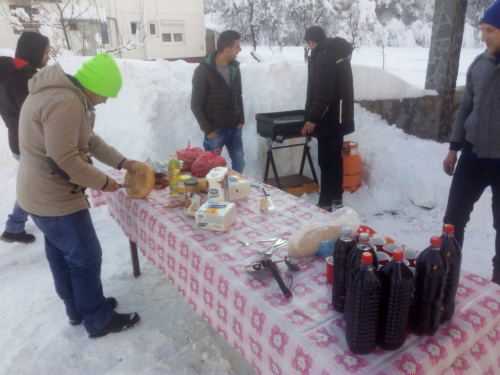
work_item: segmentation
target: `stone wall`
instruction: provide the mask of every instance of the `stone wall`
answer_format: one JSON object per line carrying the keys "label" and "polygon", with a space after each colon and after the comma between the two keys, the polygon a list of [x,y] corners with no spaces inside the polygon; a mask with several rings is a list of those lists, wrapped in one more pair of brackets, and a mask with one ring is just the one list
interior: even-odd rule
{"label": "stone wall", "polygon": [[441,99],[439,95],[431,95],[415,98],[406,98],[398,100],[364,100],[356,102],[362,107],[373,113],[378,114],[391,125],[395,125],[406,133],[424,139],[430,139],[442,142],[448,141],[450,137],[459,103],[464,89],[464,87],[457,87],[452,106],[452,119],[445,132],[445,136],[440,135],[438,129]]}

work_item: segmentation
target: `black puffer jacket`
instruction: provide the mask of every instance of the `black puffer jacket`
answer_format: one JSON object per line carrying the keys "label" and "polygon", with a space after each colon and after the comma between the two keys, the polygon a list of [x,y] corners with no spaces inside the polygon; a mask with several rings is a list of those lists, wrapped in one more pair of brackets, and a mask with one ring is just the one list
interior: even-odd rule
{"label": "black puffer jacket", "polygon": [[20,59],[8,57],[0,57],[0,114],[8,130],[9,145],[12,153],[20,155],[18,134],[19,118],[21,108],[28,94],[28,81],[36,74],[37,70],[27,62]]}
{"label": "black puffer jacket", "polygon": [[237,126],[239,124],[244,124],[244,114],[242,94],[241,75],[238,62],[234,61],[229,64],[230,68],[231,90],[228,86],[224,78],[217,70],[215,62],[215,57],[218,51],[213,51],[204,58],[195,70],[192,81],[193,86],[192,91],[191,108],[202,130],[206,135],[217,129],[225,129]]}
{"label": "black puffer jacket", "polygon": [[352,45],[342,38],[327,38],[316,46],[312,51],[308,66],[307,98],[305,112],[305,120],[317,124],[311,135],[315,137],[340,137],[354,132],[354,97],[352,72],[349,59],[353,49]]}

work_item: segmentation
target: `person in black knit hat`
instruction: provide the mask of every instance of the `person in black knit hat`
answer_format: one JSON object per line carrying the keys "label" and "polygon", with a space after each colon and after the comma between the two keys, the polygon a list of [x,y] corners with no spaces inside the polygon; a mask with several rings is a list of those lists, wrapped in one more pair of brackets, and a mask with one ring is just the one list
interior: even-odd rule
{"label": "person in black knit hat", "polygon": [[[22,106],[28,94],[28,81],[37,73],[37,69],[45,67],[49,59],[50,43],[47,37],[35,32],[25,32],[19,38],[14,58],[4,56],[0,57],[0,114],[8,130],[9,146],[14,157],[19,161],[20,156],[18,133],[19,117]],[[3,233],[0,237],[3,242],[13,242],[30,243],[35,241],[35,236],[25,233],[25,225],[29,214],[21,208],[16,200],[13,211],[9,216]]]}

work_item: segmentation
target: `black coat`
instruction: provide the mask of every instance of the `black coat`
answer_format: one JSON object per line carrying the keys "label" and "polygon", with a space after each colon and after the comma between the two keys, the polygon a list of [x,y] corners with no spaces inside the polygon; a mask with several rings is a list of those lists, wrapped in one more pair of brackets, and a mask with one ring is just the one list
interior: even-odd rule
{"label": "black coat", "polygon": [[327,38],[316,46],[312,51],[308,66],[307,96],[304,120],[317,124],[311,135],[315,137],[340,137],[354,132],[354,97],[352,72],[350,64],[350,56],[353,50],[352,45],[342,38]]}
{"label": "black coat", "polygon": [[6,57],[0,57],[0,114],[8,130],[9,145],[12,153],[20,155],[18,132],[20,110],[28,94],[28,82],[38,70],[25,61],[20,59]]}
{"label": "black coat", "polygon": [[215,57],[218,51],[214,51],[201,60],[199,65],[195,70],[192,81],[192,86],[191,109],[199,124],[202,131],[206,134],[212,133],[215,129],[225,129],[234,127],[240,124],[244,124],[245,119],[243,106],[241,76],[238,61],[229,62],[230,69],[231,89],[228,86],[224,78],[217,70],[215,62]]}

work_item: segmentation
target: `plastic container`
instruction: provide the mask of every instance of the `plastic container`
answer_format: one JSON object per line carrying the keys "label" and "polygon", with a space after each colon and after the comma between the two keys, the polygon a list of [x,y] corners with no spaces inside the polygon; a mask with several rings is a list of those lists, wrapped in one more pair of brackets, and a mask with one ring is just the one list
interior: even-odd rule
{"label": "plastic container", "polygon": [[176,154],[171,154],[171,158],[168,164],[169,180],[169,184],[170,196],[173,197],[178,197],[178,179],[180,175],[180,171],[181,169],[179,161],[176,158]]}
{"label": "plastic container", "polygon": [[178,179],[178,195],[179,199],[183,202],[185,202],[186,197],[185,190],[185,182],[190,179],[191,179],[191,176],[189,175],[180,175]]}
{"label": "plastic container", "polygon": [[393,253],[393,259],[379,270],[379,275],[381,283],[381,293],[377,341],[380,347],[386,350],[395,350],[401,347],[405,341],[410,307],[412,299],[414,281],[414,277],[409,267],[402,263],[403,257],[403,251],[397,248]]}
{"label": "plastic container", "polygon": [[355,247],[357,245],[351,236],[352,234],[351,228],[347,227],[342,228],[342,229],[340,238],[336,241],[334,251],[333,249],[334,270],[333,275],[332,304],[335,310],[343,313],[345,304],[346,288],[347,261],[348,257]]}
{"label": "plastic container", "polygon": [[358,152],[358,142],[344,142],[342,147],[343,165],[343,190],[353,192],[359,189],[361,185],[361,181],[362,161],[360,156]]}
{"label": "plastic container", "polygon": [[462,256],[462,252],[460,246],[454,236],[454,226],[450,224],[445,224],[443,228],[443,233],[441,237],[441,251],[448,263],[448,271],[446,275],[441,317],[441,323],[451,319],[455,310],[455,298],[457,291],[459,282]]}
{"label": "plastic container", "polygon": [[431,245],[419,254],[416,263],[414,294],[410,310],[410,326],[417,335],[427,335],[431,336],[435,334],[439,327],[441,316],[441,309],[443,300],[445,281],[448,269],[448,264],[446,259],[440,250],[441,244],[441,238],[434,235],[431,239]]}
{"label": "plastic container", "polygon": [[349,283],[352,278],[358,271],[361,264],[362,254],[365,252],[371,252],[373,259],[373,265],[377,271],[379,267],[378,261],[375,250],[373,248],[369,243],[369,237],[368,233],[361,233],[359,237],[359,242],[351,252],[347,258],[346,277],[346,289]]}
{"label": "plastic container", "polygon": [[228,202],[230,201],[229,193],[228,168],[222,167],[216,167],[211,170],[206,176],[206,180],[208,187],[207,193],[208,195],[208,199],[213,201]]}
{"label": "plastic container", "polygon": [[346,333],[346,339],[349,349],[356,354],[367,354],[371,352],[376,348],[377,340],[377,331],[381,285],[378,274],[372,265],[373,257],[371,253],[365,252],[362,256],[362,263],[357,273],[348,287],[345,309]]}

